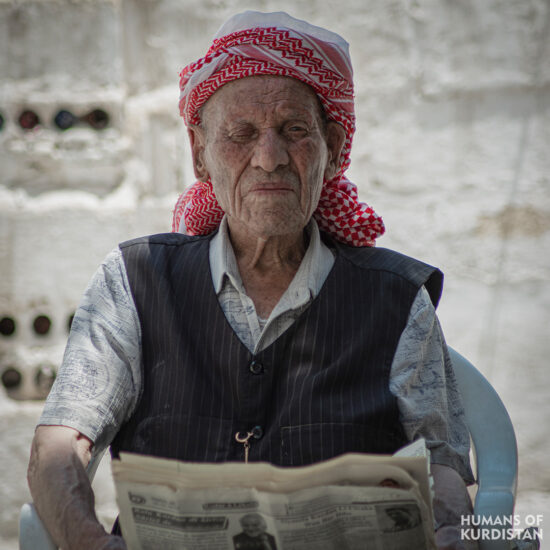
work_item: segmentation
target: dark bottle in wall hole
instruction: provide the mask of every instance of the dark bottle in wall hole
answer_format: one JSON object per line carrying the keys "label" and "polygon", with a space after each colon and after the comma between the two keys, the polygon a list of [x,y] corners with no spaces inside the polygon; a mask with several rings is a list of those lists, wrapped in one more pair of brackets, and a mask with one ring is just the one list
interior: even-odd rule
{"label": "dark bottle in wall hole", "polygon": [[46,335],[50,331],[51,325],[51,321],[49,317],[45,315],[38,315],[33,322],[33,326],[34,332],[38,335],[42,336]]}
{"label": "dark bottle in wall hole", "polygon": [[109,123],[109,116],[104,110],[100,109],[95,109],[80,118],[85,122],[88,123],[91,127],[97,130],[101,130],[107,127]]}
{"label": "dark bottle in wall hole", "polygon": [[20,386],[22,381],[22,376],[19,370],[13,367],[9,366],[4,369],[1,375],[2,384],[7,390],[14,389]]}
{"label": "dark bottle in wall hole", "polygon": [[15,332],[16,328],[16,324],[13,318],[7,316],[0,319],[0,334],[4,336],[12,336]]}
{"label": "dark bottle in wall hole", "polygon": [[24,110],[20,115],[18,121],[21,128],[25,130],[31,130],[40,124],[40,120],[38,116],[34,111],[30,110]]}
{"label": "dark bottle in wall hole", "polygon": [[54,124],[61,130],[66,130],[72,127],[78,122],[78,118],[68,110],[64,110],[62,109],[55,115],[54,120]]}

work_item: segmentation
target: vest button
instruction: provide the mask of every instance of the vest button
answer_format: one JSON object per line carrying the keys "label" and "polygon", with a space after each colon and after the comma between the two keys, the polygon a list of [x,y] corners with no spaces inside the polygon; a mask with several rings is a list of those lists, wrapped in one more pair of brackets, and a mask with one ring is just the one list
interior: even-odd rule
{"label": "vest button", "polygon": [[257,375],[263,373],[264,369],[264,368],[261,362],[254,360],[249,364],[249,369],[251,373]]}
{"label": "vest button", "polygon": [[263,435],[263,428],[260,426],[256,426],[250,431],[252,432],[252,436],[256,439],[261,439]]}

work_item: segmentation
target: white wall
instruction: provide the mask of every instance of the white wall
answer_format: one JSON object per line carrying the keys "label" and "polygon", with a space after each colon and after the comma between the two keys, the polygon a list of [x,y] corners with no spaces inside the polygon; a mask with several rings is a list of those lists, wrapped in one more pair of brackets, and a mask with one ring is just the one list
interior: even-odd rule
{"label": "white wall", "polygon": [[[174,0],[28,0],[16,3],[0,0],[0,112],[6,120],[0,135],[0,317],[11,315],[19,322],[14,337],[0,337],[0,370],[14,364],[24,373],[24,385],[12,397],[33,395],[35,369],[42,364],[58,365],[66,333],[66,323],[96,265],[117,242],[141,234],[170,230],[171,209],[179,190],[192,181],[183,127],[177,116],[178,70],[205,52],[210,38],[228,16],[243,9],[282,10],[342,34],[350,43],[355,70],[358,125],[349,177],[358,184],[361,195],[384,217],[388,231],[378,245],[395,248],[443,268],[447,285],[439,313],[449,342],[475,362],[500,392],[515,424],[520,448],[520,512],[550,514],[550,471],[545,466],[550,447],[546,433],[550,420],[544,365],[549,355],[550,295],[550,3],[546,0],[384,0],[339,2]],[[40,405],[17,402],[0,393],[1,463],[13,466],[0,472],[0,533],[12,548],[19,502],[29,499],[24,477],[27,448]],[[49,121],[60,107],[82,114],[99,106],[111,115],[111,127],[98,133],[85,126],[61,134]],[[45,121],[41,129],[25,134],[16,125],[18,114],[29,106]],[[30,327],[36,314],[45,312],[52,319],[52,334],[38,338]]]}

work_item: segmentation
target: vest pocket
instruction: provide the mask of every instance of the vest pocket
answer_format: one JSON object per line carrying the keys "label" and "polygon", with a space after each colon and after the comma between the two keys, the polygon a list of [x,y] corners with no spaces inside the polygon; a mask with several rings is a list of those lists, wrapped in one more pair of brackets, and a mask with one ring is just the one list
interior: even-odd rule
{"label": "vest pocket", "polygon": [[137,426],[132,435],[130,444],[120,449],[187,461],[197,461],[220,462],[232,459],[230,454],[235,446],[233,439],[232,424],[230,420],[197,416],[176,416],[164,414],[142,420]]}
{"label": "vest pocket", "polygon": [[317,423],[311,424],[281,427],[281,464],[285,466],[301,466],[332,458],[348,452],[373,452],[373,443],[372,430],[366,425],[350,423]]}

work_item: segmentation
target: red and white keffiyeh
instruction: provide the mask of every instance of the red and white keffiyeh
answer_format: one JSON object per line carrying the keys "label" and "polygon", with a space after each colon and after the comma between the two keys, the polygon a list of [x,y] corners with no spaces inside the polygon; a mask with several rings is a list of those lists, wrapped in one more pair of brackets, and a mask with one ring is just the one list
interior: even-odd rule
{"label": "red and white keffiyeh", "polygon": [[[248,11],[230,18],[218,31],[206,56],[184,68],[180,75],[180,113],[186,124],[200,124],[199,110],[218,88],[233,80],[256,75],[276,75],[293,77],[311,86],[317,94],[329,119],[340,123],[346,131],[346,139],[340,161],[339,169],[335,177],[324,183],[319,203],[314,215],[320,227],[339,241],[355,246],[374,246],[375,239],[384,233],[383,221],[369,205],[357,201],[357,187],[343,175],[350,162],[350,154],[355,125],[353,94],[353,75],[347,42],[337,34],[294,18],[282,12],[266,13]],[[179,231],[192,235],[207,235],[216,228],[224,214],[214,195],[211,182],[197,182],[186,190],[177,201],[173,217],[172,231]]]}

